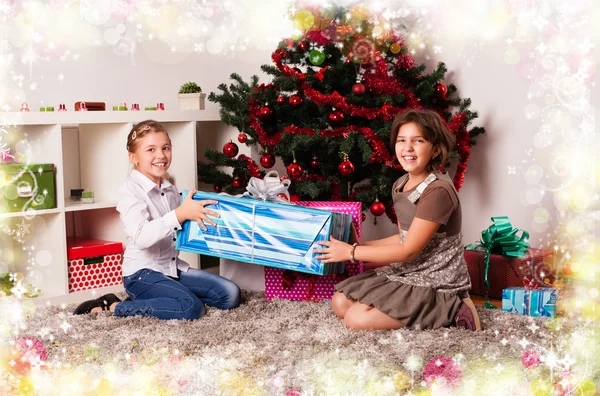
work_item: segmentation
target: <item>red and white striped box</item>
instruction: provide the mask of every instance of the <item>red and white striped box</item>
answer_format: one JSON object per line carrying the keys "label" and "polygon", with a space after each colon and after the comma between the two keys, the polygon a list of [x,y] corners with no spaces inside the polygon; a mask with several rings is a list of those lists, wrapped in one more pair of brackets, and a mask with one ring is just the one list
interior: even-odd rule
{"label": "red and white striped box", "polygon": [[69,292],[73,292],[102,287],[117,285],[122,283],[122,258],[123,248],[122,243],[117,242],[79,238],[67,238],[68,277],[69,283]]}

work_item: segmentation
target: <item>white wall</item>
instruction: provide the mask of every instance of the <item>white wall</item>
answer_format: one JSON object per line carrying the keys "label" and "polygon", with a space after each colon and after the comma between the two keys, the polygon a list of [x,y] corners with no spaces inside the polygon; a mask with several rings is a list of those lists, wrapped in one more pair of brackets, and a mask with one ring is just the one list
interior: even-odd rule
{"label": "white wall", "polygon": [[[473,148],[464,186],[460,193],[464,215],[463,226],[465,243],[476,242],[481,231],[489,226],[491,216],[508,215],[514,226],[530,231],[533,246],[540,245],[539,239],[545,237],[545,231],[532,223],[532,211],[537,205],[528,205],[523,198],[528,188],[524,175],[532,161],[526,150],[532,148],[533,134],[539,130],[539,122],[526,120],[524,113],[529,85],[526,76],[521,73],[521,68],[507,65],[494,54],[505,52],[505,43],[490,44],[467,66],[460,51],[443,52],[427,62],[434,63],[443,59],[450,71],[446,80],[456,84],[462,97],[470,97],[473,101],[472,109],[479,112],[478,124],[486,128],[487,134],[479,137]],[[141,107],[163,102],[167,109],[177,108],[177,92],[180,85],[189,80],[197,82],[207,92],[215,91],[218,84],[229,83],[229,75],[234,71],[247,80],[254,74],[261,75],[260,64],[270,64],[270,51],[250,50],[231,59],[221,56],[205,54],[183,54],[172,53],[158,42],[154,42],[149,55],[142,45],[132,57],[116,55],[111,48],[94,47],[81,54],[79,61],[57,61],[34,63],[31,72],[37,84],[35,91],[26,88],[14,98],[12,105],[18,107],[21,101],[27,101],[32,109],[37,109],[41,103],[57,106],[65,102],[71,111],[75,101],[105,101],[108,107],[124,102],[128,104],[139,103]],[[220,149],[229,138],[236,139],[238,131],[216,124],[198,144],[200,155],[208,145]],[[385,218],[381,218],[378,225],[373,227],[371,215],[364,224],[366,238],[373,238],[388,235],[396,229]],[[216,116],[219,108],[213,103],[207,101],[206,112]],[[30,76],[29,66],[20,64],[18,72]],[[516,168],[516,174],[508,174],[509,165]],[[243,154],[249,152],[241,145]],[[59,80],[58,75],[64,75],[64,80]],[[253,158],[258,159],[257,153],[253,153]]]}

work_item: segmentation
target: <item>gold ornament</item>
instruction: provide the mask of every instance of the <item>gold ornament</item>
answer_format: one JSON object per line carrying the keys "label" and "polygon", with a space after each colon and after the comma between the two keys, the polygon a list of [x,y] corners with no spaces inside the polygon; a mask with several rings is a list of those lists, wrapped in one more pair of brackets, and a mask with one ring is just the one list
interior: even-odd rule
{"label": "gold ornament", "polygon": [[394,54],[398,54],[401,50],[401,46],[397,43],[392,43],[390,46],[390,51]]}

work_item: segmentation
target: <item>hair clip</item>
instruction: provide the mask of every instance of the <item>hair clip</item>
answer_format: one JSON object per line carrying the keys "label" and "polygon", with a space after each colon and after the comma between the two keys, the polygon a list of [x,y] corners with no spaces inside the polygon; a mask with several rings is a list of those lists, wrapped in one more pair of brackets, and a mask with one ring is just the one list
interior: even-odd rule
{"label": "hair clip", "polygon": [[147,131],[151,130],[151,127],[149,125],[145,125],[142,129],[142,131]]}
{"label": "hair clip", "polygon": [[137,135],[136,132],[137,131],[133,131],[132,135],[131,136],[131,140],[135,140]]}

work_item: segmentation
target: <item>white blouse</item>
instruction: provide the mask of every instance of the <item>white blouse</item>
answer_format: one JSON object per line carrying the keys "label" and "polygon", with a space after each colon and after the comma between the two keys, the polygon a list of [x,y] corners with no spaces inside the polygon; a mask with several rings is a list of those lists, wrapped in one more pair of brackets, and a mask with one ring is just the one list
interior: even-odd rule
{"label": "white blouse", "polygon": [[160,187],[137,170],[133,170],[119,190],[119,198],[117,204],[117,209],[124,224],[127,237],[122,268],[124,276],[132,275],[139,270],[146,268],[161,272],[169,277],[177,277],[177,269],[184,271],[189,270],[189,264],[178,258],[179,252],[175,249],[176,233],[181,227],[174,210],[180,205],[181,199],[179,192],[175,186],[168,181],[163,179]]}

